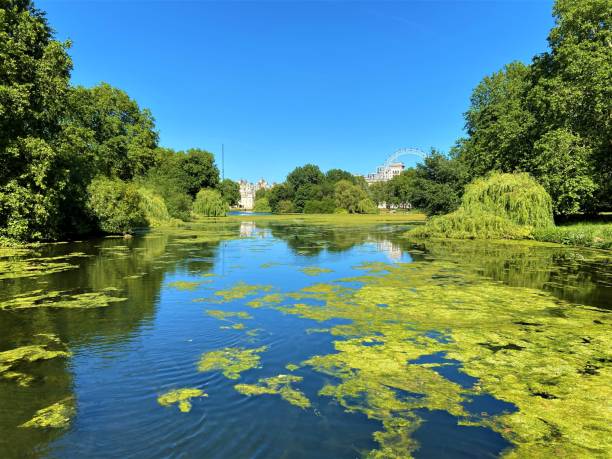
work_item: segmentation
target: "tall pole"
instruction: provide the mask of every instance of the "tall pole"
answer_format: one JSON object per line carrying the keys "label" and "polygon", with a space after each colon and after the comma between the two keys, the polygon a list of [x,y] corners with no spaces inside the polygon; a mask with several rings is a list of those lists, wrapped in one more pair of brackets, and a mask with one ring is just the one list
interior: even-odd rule
{"label": "tall pole", "polygon": [[222,180],[224,180],[224,144],[222,144]]}

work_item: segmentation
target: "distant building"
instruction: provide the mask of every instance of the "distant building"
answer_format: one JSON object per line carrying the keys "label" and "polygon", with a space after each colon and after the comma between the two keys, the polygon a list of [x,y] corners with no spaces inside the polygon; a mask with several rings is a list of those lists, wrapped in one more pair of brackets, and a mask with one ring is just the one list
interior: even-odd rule
{"label": "distant building", "polygon": [[262,178],[258,182],[254,184],[242,179],[239,181],[240,191],[240,196],[241,196],[239,204],[240,208],[247,210],[252,210],[254,206],[255,200],[255,195],[258,190],[263,189],[268,189],[272,187],[270,186],[266,180]]}
{"label": "distant building", "polygon": [[394,177],[400,175],[404,171],[405,167],[403,163],[399,162],[395,163],[392,163],[387,166],[379,166],[376,172],[365,175],[364,177],[367,183],[371,185],[373,183],[381,182],[385,182],[390,180]]}

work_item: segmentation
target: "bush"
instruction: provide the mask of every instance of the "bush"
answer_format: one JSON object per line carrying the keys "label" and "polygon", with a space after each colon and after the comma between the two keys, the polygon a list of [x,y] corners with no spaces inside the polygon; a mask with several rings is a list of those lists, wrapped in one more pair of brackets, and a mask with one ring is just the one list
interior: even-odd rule
{"label": "bush", "polygon": [[116,179],[101,178],[94,179],[88,188],[88,196],[87,207],[97,221],[99,229],[106,233],[117,234],[124,234],[131,233],[136,227],[146,225],[145,216],[143,210],[141,195],[135,185]]}
{"label": "bush", "polygon": [[285,214],[283,213],[291,213],[295,212],[295,209],[291,200],[282,200],[277,203],[275,213]]}
{"label": "bush", "polygon": [[266,197],[261,197],[263,198],[260,198],[255,201],[253,211],[256,212],[271,212],[272,210],[270,206],[269,201]]}
{"label": "bush", "polygon": [[217,190],[204,188],[197,193],[193,206],[193,213],[200,216],[215,217],[225,216],[229,210],[229,206],[222,198],[221,194]]}
{"label": "bush", "polygon": [[603,249],[612,249],[612,224],[608,223],[579,223],[567,225],[547,228],[536,229],[534,232],[534,237],[537,241],[558,243],[567,245],[593,247]]}
{"label": "bush", "polygon": [[409,236],[420,238],[442,238],[465,239],[523,239],[531,237],[531,227],[518,225],[508,219],[488,212],[478,211],[468,211],[461,208],[456,211],[446,215],[431,218],[425,225],[417,227],[409,232]]}
{"label": "bush", "polygon": [[304,209],[304,213],[309,214],[330,214],[334,213],[335,209],[335,203],[333,199],[329,198],[325,198],[321,200],[309,200],[305,202]]}
{"label": "bush", "polygon": [[506,218],[519,225],[527,225],[537,228],[544,228],[554,226],[551,197],[539,183],[526,173],[507,174],[501,173],[494,173],[488,177],[477,179],[466,187],[461,206],[468,211],[477,211],[488,212],[498,216]]}

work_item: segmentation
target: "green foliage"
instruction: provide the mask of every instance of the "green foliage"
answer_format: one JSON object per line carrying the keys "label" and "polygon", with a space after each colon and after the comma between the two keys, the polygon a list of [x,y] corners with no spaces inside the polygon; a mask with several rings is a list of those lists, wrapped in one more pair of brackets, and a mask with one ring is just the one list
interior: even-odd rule
{"label": "green foliage", "polygon": [[88,186],[88,199],[87,204],[90,211],[97,221],[100,229],[106,233],[117,234],[124,234],[131,233],[135,228],[146,224],[141,195],[136,186],[130,183],[126,183],[118,179],[110,179],[103,177],[98,177]]}
{"label": "green foliage", "polygon": [[68,101],[69,109],[64,123],[72,129],[81,129],[81,134],[92,140],[88,145],[86,154],[91,158],[91,166],[97,174],[128,180],[145,173],[156,163],[157,157],[156,150],[158,138],[150,111],[141,109],[136,102],[123,91],[103,83],[92,88],[77,87],[71,90]]}
{"label": "green foliage", "polygon": [[293,213],[296,211],[292,201],[288,200],[282,200],[277,203],[277,204],[275,209],[273,209],[275,213],[284,214]]}
{"label": "green foliage", "polygon": [[554,225],[551,199],[545,189],[526,173],[508,174],[495,173],[487,178],[477,179],[466,187],[461,206],[468,212],[475,211],[487,212],[508,219],[517,225],[526,225],[536,228],[546,228]]}
{"label": "green foliage", "polygon": [[326,172],[325,177],[325,181],[334,184],[341,180],[347,180],[353,182],[355,181],[355,177],[350,172],[340,169],[331,169]]}
{"label": "green foliage", "polygon": [[169,213],[163,198],[155,192],[149,189],[140,187],[138,190],[141,199],[140,204],[146,222],[149,227],[155,227],[164,226],[172,223],[172,218]]}
{"label": "green foliage", "polygon": [[531,237],[531,228],[519,225],[506,218],[481,210],[468,211],[461,208],[456,211],[445,215],[433,217],[425,225],[417,227],[409,232],[409,236],[417,238],[441,238],[464,239],[523,239]]}
{"label": "green foliage", "polygon": [[223,199],[231,206],[237,206],[240,200],[240,187],[239,183],[234,181],[230,179],[224,179],[219,186],[219,190]]}
{"label": "green foliage", "polygon": [[286,178],[286,185],[295,193],[302,185],[316,185],[321,184],[324,180],[325,176],[320,170],[318,166],[311,164],[307,164],[304,166],[295,168]]}
{"label": "green foliage", "polygon": [[[290,203],[293,198],[294,193],[287,184],[275,184],[270,190],[267,196],[271,207],[273,212],[278,213],[283,213],[280,208],[281,202],[285,201],[289,201]],[[282,206],[284,211],[288,206],[284,203]],[[291,209],[293,209],[293,205],[291,203]]]}
{"label": "green foliage", "polygon": [[580,223],[574,224],[536,229],[533,234],[534,239],[544,242],[552,242],[566,245],[577,246],[592,247],[602,249],[612,249],[612,224],[608,223]]}
{"label": "green foliage", "polygon": [[193,206],[193,213],[200,216],[211,217],[216,217],[225,216],[229,209],[228,205],[223,199],[218,191],[213,189],[201,189],[197,194]]}
{"label": "green foliage", "polygon": [[612,156],[611,152],[612,124],[610,113],[612,62],[610,58],[612,10],[608,0],[590,0],[584,1],[556,0],[554,8],[556,23],[548,38],[550,50],[535,57],[530,67],[516,62],[482,81],[474,91],[470,108],[466,114],[466,125],[469,137],[458,143],[459,155],[476,177],[494,169],[504,172],[527,171],[541,182],[553,198],[553,208],[556,214],[569,214],[579,210],[594,211],[612,209]]}
{"label": "green foliage", "polygon": [[459,209],[446,215],[432,218],[424,226],[415,228],[408,233],[411,237],[432,238],[485,239],[522,239],[532,237],[532,229],[549,228],[554,226],[551,199],[543,187],[526,173],[508,174],[493,173],[490,177],[478,179],[467,186]]}
{"label": "green foliage", "polygon": [[64,112],[72,64],[66,50],[70,44],[53,41],[52,32],[42,12],[36,9],[30,0],[0,2],[0,237],[23,241],[31,239],[53,239],[59,235],[62,217],[59,206],[62,201],[62,192],[67,185],[66,157],[54,146],[61,130],[60,121]]}
{"label": "green foliage", "polygon": [[188,220],[190,217],[193,198],[188,194],[187,185],[187,180],[184,172],[180,165],[181,154],[169,149],[158,148],[157,153],[158,158],[156,166],[148,171],[146,176],[138,178],[138,182],[147,188],[153,189],[157,193],[162,196],[166,204],[169,214],[175,219]]}
{"label": "green foliage", "polygon": [[336,208],[345,210],[349,213],[377,213],[376,205],[371,200],[365,190],[358,186],[346,180],[341,180],[335,184],[334,191],[334,197]]}
{"label": "green foliage", "polygon": [[184,154],[179,154],[179,166],[183,173],[183,178],[188,193],[193,197],[203,188],[217,188],[219,185],[219,171],[215,163],[212,153],[198,149],[190,149]]}
{"label": "green foliage", "polygon": [[256,189],[255,198],[256,201],[262,198],[268,198],[270,193],[270,189],[265,188],[261,188],[257,190]]}
{"label": "green foliage", "polygon": [[320,200],[310,200],[306,201],[303,209],[304,213],[309,214],[330,214],[334,213],[336,206],[335,200],[331,198],[324,198]]}
{"label": "green foliage", "polygon": [[293,204],[296,211],[300,212],[304,211],[304,207],[307,202],[321,199],[323,196],[323,188],[319,185],[307,184],[298,186],[293,199]]}
{"label": "green foliage", "polygon": [[272,211],[269,201],[266,197],[262,197],[255,200],[253,211],[256,212],[267,213]]}

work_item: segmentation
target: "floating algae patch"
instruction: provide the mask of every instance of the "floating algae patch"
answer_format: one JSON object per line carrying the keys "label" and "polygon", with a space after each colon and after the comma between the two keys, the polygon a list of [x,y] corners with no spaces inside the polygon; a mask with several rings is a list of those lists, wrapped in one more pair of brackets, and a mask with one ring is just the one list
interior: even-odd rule
{"label": "floating algae patch", "polygon": [[167,407],[178,403],[178,407],[181,412],[186,413],[190,411],[192,407],[191,400],[193,398],[209,396],[202,390],[194,388],[185,388],[181,389],[176,389],[159,396],[157,400],[160,405]]}
{"label": "floating algae patch", "polygon": [[227,320],[231,318],[248,319],[252,319],[253,317],[245,311],[236,312],[217,310],[207,310],[206,313],[208,316],[221,320]]}
{"label": "floating algae patch", "polygon": [[291,404],[304,409],[311,406],[310,400],[300,391],[292,387],[292,383],[299,383],[304,379],[298,376],[281,374],[274,377],[258,379],[258,384],[238,384],[233,387],[240,393],[248,396],[269,394],[274,395],[279,395],[285,400]]}
{"label": "floating algae patch", "polygon": [[306,267],[299,270],[303,272],[303,273],[309,276],[317,276],[322,274],[329,273],[333,272],[333,270],[328,268],[322,268],[314,266],[310,266],[312,267]]}
{"label": "floating algae patch", "polygon": [[274,294],[269,294],[259,298],[250,301],[246,303],[248,307],[256,308],[267,307],[275,305],[282,302],[283,298],[281,294],[276,293]]}
{"label": "floating algae patch", "polygon": [[22,428],[50,428],[61,429],[69,427],[71,420],[74,416],[76,411],[75,406],[75,401],[73,397],[69,397],[60,401],[38,411],[33,418],[19,426]]}
{"label": "floating algae patch", "polygon": [[299,367],[301,366],[294,364],[290,363],[286,365],[285,364],[285,368],[289,371],[293,371],[292,372],[302,367]]}
{"label": "floating algae patch", "polygon": [[28,365],[38,361],[48,360],[58,358],[66,358],[71,356],[71,353],[67,350],[65,346],[55,335],[45,334],[34,335],[34,344],[23,346],[13,349],[0,352],[0,378],[16,381],[20,386],[28,386],[34,379],[32,376],[25,372]]}
{"label": "floating algae patch", "polygon": [[229,289],[215,292],[215,295],[221,297],[223,302],[228,302],[233,300],[240,299],[262,292],[267,292],[271,290],[273,286],[267,285],[254,285],[248,284],[244,282],[239,282]]}
{"label": "floating algae patch", "polygon": [[67,262],[67,259],[72,258],[89,256],[80,252],[56,257],[31,257],[36,253],[30,249],[0,248],[0,280],[39,276],[52,274],[78,268],[79,265]]}
{"label": "floating algae patch", "polygon": [[[380,448],[371,452],[370,457],[408,457],[419,447],[411,436],[421,422],[419,410],[442,410],[456,417],[461,424],[480,426],[495,430],[514,446],[507,457],[602,457],[612,454],[612,426],[610,422],[612,391],[612,340],[609,333],[611,321],[606,311],[565,302],[541,290],[507,285],[485,278],[457,261],[426,261],[385,266],[386,275],[371,271],[355,280],[362,286],[349,289],[332,284],[318,284],[287,296],[297,298],[318,298],[324,305],[298,304],[281,308],[283,312],[318,321],[346,320],[329,331],[340,339],[334,342],[335,352],[327,355],[314,356],[302,363],[340,380],[322,387],[321,395],[335,398],[345,409],[363,413],[382,422],[383,430],[373,435]],[[465,410],[466,402],[475,395],[487,395],[516,407],[516,411],[476,417]],[[454,369],[477,381],[474,385],[461,385],[446,378],[440,364],[423,357],[437,353],[458,362]]]}
{"label": "floating algae patch", "polygon": [[216,370],[222,371],[223,375],[229,379],[238,379],[241,373],[247,370],[260,367],[260,353],[266,351],[267,345],[257,348],[229,347],[203,354],[198,365],[198,370],[201,372],[215,371]]}
{"label": "floating algae patch", "polygon": [[126,301],[127,298],[110,295],[111,290],[107,288],[100,292],[90,292],[73,294],[65,291],[45,291],[41,289],[32,291],[26,294],[16,295],[9,300],[3,301],[0,305],[0,310],[11,310],[37,308],[62,308],[85,309],[108,307],[113,303]]}
{"label": "floating algae patch", "polygon": [[189,291],[193,291],[199,287],[203,282],[195,281],[177,281],[169,283],[166,286],[180,290]]}

